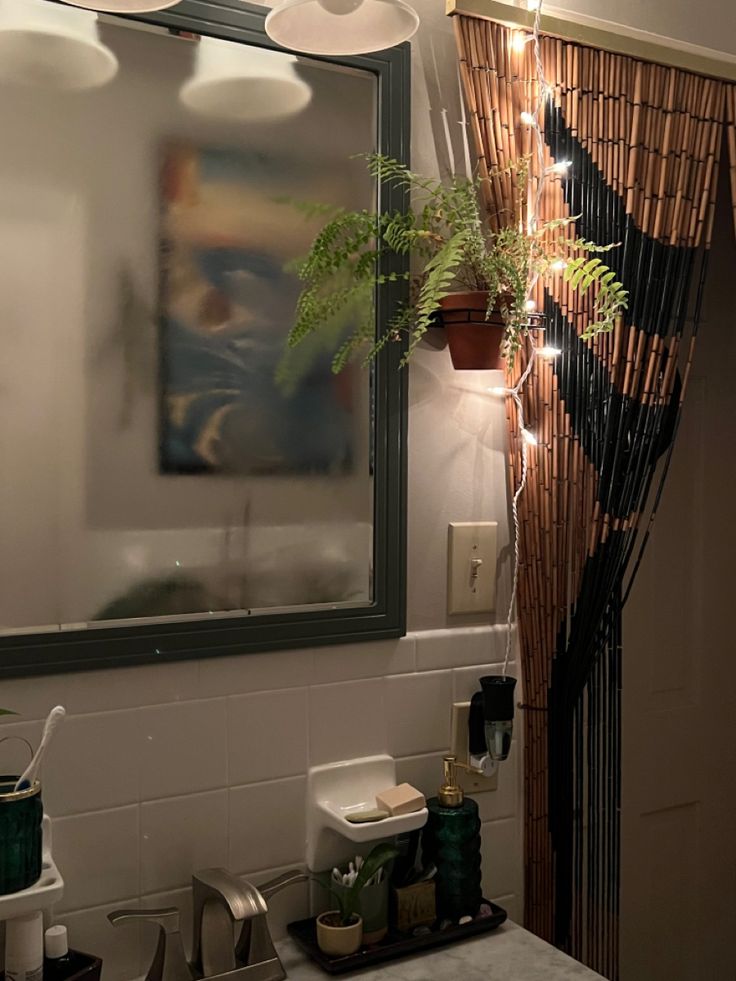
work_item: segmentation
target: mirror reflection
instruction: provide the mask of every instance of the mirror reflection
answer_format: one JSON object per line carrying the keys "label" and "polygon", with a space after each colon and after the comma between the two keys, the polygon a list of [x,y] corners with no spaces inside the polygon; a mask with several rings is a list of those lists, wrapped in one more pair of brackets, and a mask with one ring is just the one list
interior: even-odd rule
{"label": "mirror reflection", "polygon": [[9,634],[159,620],[372,602],[371,374],[358,370],[331,375],[331,345],[284,354],[300,284],[294,268],[320,224],[320,206],[371,207],[376,194],[359,155],[376,149],[375,76],[229,41],[183,34],[39,0],[20,0],[0,5],[0,124],[4,135],[0,166],[0,449],[0,633]]}

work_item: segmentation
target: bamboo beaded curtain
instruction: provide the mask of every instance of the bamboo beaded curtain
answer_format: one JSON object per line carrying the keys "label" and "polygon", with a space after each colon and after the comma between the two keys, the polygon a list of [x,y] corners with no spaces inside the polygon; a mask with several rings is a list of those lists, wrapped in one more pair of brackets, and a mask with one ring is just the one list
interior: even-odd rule
{"label": "bamboo beaded curtain", "polygon": [[727,87],[726,98],[726,105],[728,128],[728,140],[730,167],[730,181],[735,223],[736,221],[736,85],[732,85]]}
{"label": "bamboo beaded curtain", "polygon": [[[618,246],[603,257],[629,292],[629,309],[614,331],[586,341],[579,336],[590,322],[595,295],[573,296],[561,275],[536,287],[537,308],[544,311],[545,341],[563,352],[554,360],[536,357],[522,395],[526,424],[538,441],[529,451],[528,482],[520,501],[518,618],[522,665],[525,786],[525,925],[610,979],[617,979],[620,827],[621,615],[652,522],[673,445],[693,354],[712,222],[726,98],[736,121],[736,88],[713,79],[544,36],[539,48],[549,89],[543,123],[546,166],[570,160],[568,173],[547,180],[539,219],[575,217],[563,234]],[[492,223],[514,216],[513,184],[499,169],[533,152],[531,128],[519,116],[536,105],[537,89],[533,43],[515,49],[512,30],[484,19],[454,17],[466,103]],[[507,399],[510,481],[515,488],[521,479],[521,440],[513,398]],[[509,385],[514,385],[528,364],[529,349],[514,363]],[[736,137],[731,129],[733,175],[736,194]]]}

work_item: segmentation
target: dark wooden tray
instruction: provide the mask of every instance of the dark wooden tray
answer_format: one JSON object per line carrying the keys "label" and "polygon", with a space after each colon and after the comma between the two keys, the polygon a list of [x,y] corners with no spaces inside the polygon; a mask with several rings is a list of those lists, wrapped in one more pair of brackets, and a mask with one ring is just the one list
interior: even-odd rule
{"label": "dark wooden tray", "polygon": [[317,945],[315,917],[293,922],[287,928],[290,936],[300,948],[326,972],[334,975],[390,961],[429,949],[452,944],[495,929],[508,919],[506,910],[483,899],[492,909],[492,916],[473,920],[469,924],[453,926],[443,931],[435,928],[429,933],[417,936],[389,932],[385,939],[376,945],[362,948],[354,954],[344,957],[332,958],[324,954]]}

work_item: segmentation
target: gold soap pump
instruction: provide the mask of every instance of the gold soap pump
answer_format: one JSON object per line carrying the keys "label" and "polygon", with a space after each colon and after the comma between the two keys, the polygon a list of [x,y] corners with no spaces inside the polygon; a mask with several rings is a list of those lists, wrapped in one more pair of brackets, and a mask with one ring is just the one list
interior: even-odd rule
{"label": "gold soap pump", "polygon": [[457,761],[455,756],[450,755],[443,757],[443,771],[444,781],[438,791],[437,797],[441,806],[452,808],[459,807],[463,804],[464,798],[464,793],[462,788],[458,785],[456,770]]}

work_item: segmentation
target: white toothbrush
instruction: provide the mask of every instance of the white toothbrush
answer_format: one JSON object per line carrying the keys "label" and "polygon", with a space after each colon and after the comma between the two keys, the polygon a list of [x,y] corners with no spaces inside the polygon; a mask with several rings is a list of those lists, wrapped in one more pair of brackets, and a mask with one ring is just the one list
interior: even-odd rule
{"label": "white toothbrush", "polygon": [[28,766],[18,780],[14,788],[15,792],[31,788],[46,749],[56,727],[66,715],[65,707],[59,705],[53,708],[46,719],[40,744]]}

